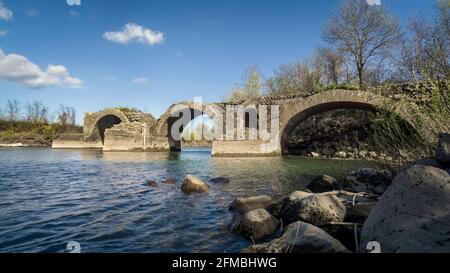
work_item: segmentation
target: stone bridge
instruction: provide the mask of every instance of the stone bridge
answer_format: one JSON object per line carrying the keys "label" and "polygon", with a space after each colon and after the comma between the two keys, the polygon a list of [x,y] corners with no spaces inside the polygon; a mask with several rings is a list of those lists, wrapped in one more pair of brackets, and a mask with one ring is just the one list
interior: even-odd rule
{"label": "stone bridge", "polygon": [[[412,127],[426,141],[435,141],[437,132],[431,131],[429,125],[430,119],[422,114],[418,106],[411,102],[405,102],[401,96],[396,95],[380,95],[373,92],[354,90],[330,90],[304,97],[264,97],[254,100],[242,102],[244,112],[234,112],[230,115],[233,119],[227,123],[226,113],[235,109],[239,105],[223,103],[200,104],[193,102],[183,102],[172,105],[159,119],[155,119],[151,114],[135,111],[120,110],[115,108],[106,109],[100,112],[85,114],[84,123],[84,134],[77,136],[62,136],[53,143],[53,148],[100,148],[106,151],[180,151],[181,143],[178,137],[180,133],[171,129],[183,115],[190,112],[190,120],[202,115],[207,115],[212,118],[218,127],[223,129],[223,134],[219,133],[217,138],[212,142],[212,156],[245,156],[278,155],[285,154],[288,137],[297,125],[309,117],[327,111],[339,109],[358,109],[368,111],[386,111],[395,113]],[[250,137],[252,131],[261,126],[259,122],[262,105],[275,106],[266,111],[269,118],[278,118],[278,124],[269,124],[266,131],[273,136],[269,139],[263,139],[257,135],[256,139]],[[244,129],[244,138],[235,139],[239,128]],[[258,124],[249,124],[248,118],[255,114]],[[217,119],[218,115],[225,118]]]}

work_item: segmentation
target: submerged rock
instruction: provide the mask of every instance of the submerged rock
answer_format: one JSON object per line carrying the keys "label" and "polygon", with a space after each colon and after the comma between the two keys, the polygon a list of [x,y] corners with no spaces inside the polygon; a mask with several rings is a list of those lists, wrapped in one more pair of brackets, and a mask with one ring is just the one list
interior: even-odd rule
{"label": "submerged rock", "polygon": [[176,184],[177,180],[172,178],[168,178],[168,179],[162,181],[161,183],[166,184]]}
{"label": "submerged rock", "polygon": [[213,183],[229,183],[230,181],[230,179],[226,177],[218,177],[210,179],[210,182]]}
{"label": "submerged rock", "polygon": [[252,210],[261,208],[265,209],[270,206],[273,202],[271,197],[266,195],[263,195],[259,196],[244,198],[238,198],[232,202],[231,206],[230,204],[230,209],[234,210],[240,213],[246,213]]}
{"label": "submerged rock", "polygon": [[441,252],[450,252],[450,175],[443,170],[427,166],[413,166],[413,167],[397,175],[392,184],[381,197],[377,204],[373,209],[364,225],[362,230],[360,246],[363,250],[369,241],[376,241],[380,243],[382,252],[390,253],[413,252],[426,252],[430,253]]}
{"label": "submerged rock", "polygon": [[206,192],[209,190],[209,186],[199,178],[192,175],[187,175],[182,185],[181,184],[181,189],[184,193],[189,194],[195,192]]}
{"label": "submerged rock", "polygon": [[341,188],[337,181],[334,177],[327,175],[322,175],[317,177],[312,181],[308,184],[307,188],[313,192],[316,193],[328,192],[329,191],[338,190]]}
{"label": "submerged rock", "polygon": [[307,223],[299,221],[293,223],[286,227],[282,236],[268,243],[250,246],[242,251],[244,253],[344,253],[351,252],[337,240],[328,234],[323,230],[317,227]]}
{"label": "submerged rock", "polygon": [[159,187],[159,185],[156,181],[150,180],[148,180],[147,183],[148,186],[153,187]]}
{"label": "submerged rock", "polygon": [[439,135],[439,144],[436,153],[436,160],[442,164],[446,166],[450,166],[450,134],[445,134],[443,133]]}
{"label": "submerged rock", "polygon": [[247,237],[257,241],[269,235],[274,233],[277,229],[279,222],[277,219],[264,209],[256,209],[251,211],[250,211],[241,216],[237,218],[233,224],[232,229],[233,233]]}
{"label": "submerged rock", "polygon": [[390,177],[384,172],[369,168],[364,168],[353,171],[349,176],[345,178],[346,185],[351,191],[356,192],[364,192],[381,195],[391,183],[392,181]]}

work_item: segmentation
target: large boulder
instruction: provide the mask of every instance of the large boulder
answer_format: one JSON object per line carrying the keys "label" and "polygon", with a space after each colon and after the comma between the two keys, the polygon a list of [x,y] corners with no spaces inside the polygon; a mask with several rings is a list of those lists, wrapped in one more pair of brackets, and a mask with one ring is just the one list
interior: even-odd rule
{"label": "large boulder", "polygon": [[286,208],[291,206],[296,202],[304,198],[312,195],[312,193],[310,193],[302,191],[296,191],[283,198],[269,207],[268,210],[271,214],[278,218],[281,218],[282,213]]}
{"label": "large boulder", "polygon": [[362,229],[360,249],[365,249],[368,242],[373,241],[379,242],[381,246],[381,251],[386,253],[399,252],[450,252],[450,175],[443,170],[427,166],[414,166],[396,176],[391,186],[387,189],[371,212]]}
{"label": "large boulder", "polygon": [[317,177],[312,181],[308,184],[307,188],[311,191],[315,193],[319,193],[337,190],[341,189],[341,188],[337,181],[334,177],[327,175],[322,175]]}
{"label": "large boulder", "polygon": [[241,251],[244,253],[346,253],[350,251],[342,245],[339,241],[332,237],[323,230],[310,224],[299,221],[293,223],[286,227],[282,236],[266,244],[253,245]]}
{"label": "large boulder", "polygon": [[277,216],[283,220],[283,224],[287,225],[298,220],[318,226],[326,225],[332,222],[339,222],[343,221],[346,214],[346,208],[337,196],[331,195],[311,194],[311,195],[301,198],[287,204],[281,211],[277,211]]}
{"label": "large boulder", "polygon": [[392,181],[391,179],[385,172],[376,170],[371,168],[364,168],[353,171],[349,176],[345,178],[346,187],[350,190],[354,192],[364,192],[381,195],[391,183]]}
{"label": "large boulder", "polygon": [[264,209],[257,209],[248,212],[241,216],[236,219],[232,226],[232,231],[233,233],[247,237],[257,241],[269,235],[274,233],[277,229],[279,222],[277,219]]}
{"label": "large boulder", "polygon": [[439,144],[436,153],[436,160],[442,164],[446,166],[450,166],[450,134],[445,134],[443,133],[439,135]]}
{"label": "large boulder", "polygon": [[273,202],[271,197],[266,195],[262,195],[258,196],[245,198],[238,198],[232,202],[231,206],[230,204],[230,209],[234,210],[240,213],[246,213],[252,210],[261,208],[265,209],[270,206]]}
{"label": "large boulder", "polygon": [[187,175],[182,185],[181,184],[181,189],[184,193],[189,194],[195,192],[205,192],[209,190],[209,186],[199,178],[192,175]]}

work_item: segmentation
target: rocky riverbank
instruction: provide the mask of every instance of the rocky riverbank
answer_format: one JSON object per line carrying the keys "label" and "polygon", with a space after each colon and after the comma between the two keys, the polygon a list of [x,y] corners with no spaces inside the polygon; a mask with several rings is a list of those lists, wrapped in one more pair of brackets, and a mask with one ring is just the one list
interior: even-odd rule
{"label": "rocky riverbank", "polygon": [[[450,134],[441,134],[438,147],[434,158],[420,160],[404,167],[397,173],[369,168],[362,168],[353,171],[340,181],[331,176],[323,174],[310,181],[306,188],[299,189],[281,198],[275,199],[266,195],[236,198],[229,207],[234,216],[234,220],[230,227],[230,232],[248,239],[253,244],[241,251],[245,253],[336,253],[359,252],[411,253],[424,252],[430,253],[445,252],[450,253]],[[188,174],[181,185],[181,190],[188,195],[195,193],[203,194],[209,191],[211,186],[197,177]],[[229,183],[228,178],[213,178],[209,183]],[[147,181],[150,187],[159,187],[159,182]],[[173,185],[176,180],[169,180]]]}
{"label": "rocky riverbank", "polygon": [[386,172],[367,168],[354,171],[347,176],[344,181],[338,181],[327,174],[312,180],[305,191],[296,191],[279,200],[273,200],[268,195],[237,199],[229,206],[236,216],[230,232],[249,238],[253,245],[241,251],[247,253],[334,253],[379,251],[389,253],[414,252],[450,252],[450,135],[442,133],[435,159],[422,160],[405,168],[397,174],[392,175]]}

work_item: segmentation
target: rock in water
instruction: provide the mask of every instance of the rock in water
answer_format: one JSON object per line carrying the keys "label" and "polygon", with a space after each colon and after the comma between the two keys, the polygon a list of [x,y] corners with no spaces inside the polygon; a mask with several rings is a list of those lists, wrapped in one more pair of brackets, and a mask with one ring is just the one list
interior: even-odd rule
{"label": "rock in water", "polygon": [[328,196],[326,195],[314,194],[300,199],[285,207],[285,209],[280,213],[280,217],[283,221],[283,224],[287,225],[298,220],[317,226],[328,225],[331,222],[341,222],[344,220],[346,213],[346,209],[343,203],[339,199],[339,198],[333,195]]}
{"label": "rock in water", "polygon": [[271,197],[266,195],[263,195],[259,196],[244,198],[238,198],[232,202],[231,206],[230,204],[230,209],[234,210],[240,213],[246,213],[252,210],[261,208],[265,209],[271,205],[273,201]]}
{"label": "rock in water", "polygon": [[233,233],[247,237],[257,241],[275,232],[280,222],[277,219],[264,209],[257,209],[248,212],[237,219],[233,224],[232,229]]}
{"label": "rock in water", "polygon": [[209,190],[209,186],[207,184],[197,177],[191,175],[187,175],[182,185],[181,184],[181,189],[184,193],[189,194],[195,192],[206,192]]}
{"label": "rock in water", "polygon": [[347,186],[351,191],[356,192],[364,192],[381,195],[391,183],[393,181],[385,173],[374,169],[368,168],[363,168],[354,171],[348,176],[345,179]]}
{"label": "rock in water", "polygon": [[170,178],[167,179],[162,181],[161,183],[166,184],[176,184],[176,179]]}
{"label": "rock in water", "polygon": [[148,180],[147,183],[148,186],[153,187],[159,187],[159,185],[156,181],[150,180]]}
{"label": "rock in water", "polygon": [[230,178],[224,177],[217,177],[213,178],[209,181],[212,183],[228,183],[230,182]]}
{"label": "rock in water", "polygon": [[450,166],[450,134],[445,134],[441,133],[439,137],[439,144],[436,153],[436,160],[442,164],[446,166]]}
{"label": "rock in water", "polygon": [[340,242],[332,237],[321,229],[310,224],[298,221],[286,227],[282,236],[266,244],[253,245],[243,250],[242,253],[345,253],[350,252]]}
{"label": "rock in water", "polygon": [[308,184],[307,188],[313,192],[315,193],[319,193],[331,191],[340,189],[340,187],[337,181],[334,177],[327,175],[321,175],[316,178],[311,182]]}
{"label": "rock in water", "polygon": [[398,253],[425,252],[429,253],[444,252],[450,252],[450,175],[443,170],[427,166],[414,166],[396,176],[391,186],[387,189],[371,212],[362,229],[360,249],[366,249],[367,242],[376,241],[380,243],[382,252],[389,253]]}

